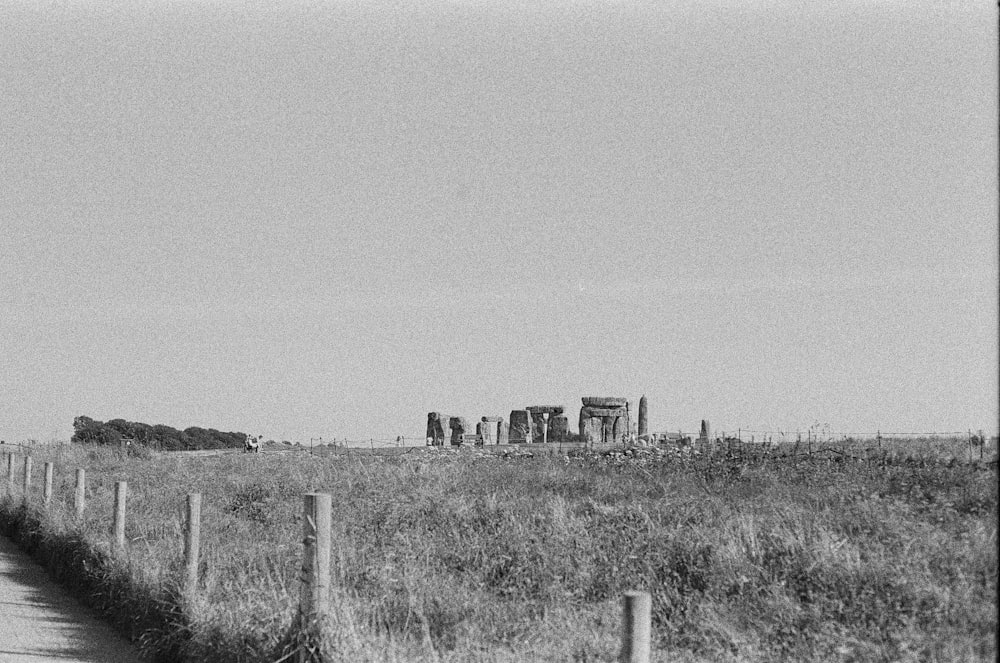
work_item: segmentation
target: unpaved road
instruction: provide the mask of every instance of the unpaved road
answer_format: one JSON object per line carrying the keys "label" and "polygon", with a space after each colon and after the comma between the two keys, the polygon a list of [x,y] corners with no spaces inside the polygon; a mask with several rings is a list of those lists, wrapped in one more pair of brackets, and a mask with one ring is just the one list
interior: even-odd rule
{"label": "unpaved road", "polygon": [[0,535],[0,663],[139,663],[143,660],[131,645],[48,578],[44,570],[6,538]]}

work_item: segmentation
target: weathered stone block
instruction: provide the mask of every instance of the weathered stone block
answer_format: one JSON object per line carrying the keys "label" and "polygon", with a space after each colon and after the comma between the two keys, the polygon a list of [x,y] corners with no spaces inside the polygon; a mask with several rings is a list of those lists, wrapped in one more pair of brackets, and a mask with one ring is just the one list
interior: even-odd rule
{"label": "weathered stone block", "polygon": [[476,426],[476,433],[483,445],[492,444],[496,424],[487,422],[478,422]]}
{"label": "weathered stone block", "polygon": [[557,406],[553,405],[545,406],[539,406],[531,406],[524,408],[533,414],[531,415],[546,413],[553,415],[563,414],[565,410],[564,406]]}
{"label": "weathered stone block", "polygon": [[641,439],[648,435],[648,404],[646,396],[644,395],[640,398],[638,416],[638,435]]}
{"label": "weathered stone block", "polygon": [[590,417],[597,417],[601,418],[606,417],[612,417],[623,416],[626,412],[625,407],[617,408],[601,408],[584,406],[581,410],[581,414]]}
{"label": "weathered stone block", "polygon": [[436,446],[444,444],[449,432],[449,422],[450,418],[438,412],[429,412],[428,416],[426,437],[432,439],[432,444]]}
{"label": "weathered stone block", "polygon": [[464,417],[451,417],[449,421],[451,429],[451,446],[461,446],[463,440],[463,436],[469,432],[468,424]]}
{"label": "weathered stone block", "polygon": [[533,440],[532,430],[533,426],[530,414],[527,410],[512,410],[510,414],[510,418],[509,439],[511,443],[531,443]]}
{"label": "weathered stone block", "polygon": [[593,444],[603,442],[603,422],[602,418],[596,417],[581,417],[580,428],[580,433],[586,442]]}
{"label": "weathered stone block", "polygon": [[612,441],[615,443],[622,443],[629,435],[629,427],[630,421],[628,415],[618,417],[613,420],[612,431]]}
{"label": "weathered stone block", "polygon": [[548,438],[550,442],[559,442],[564,440],[568,437],[569,433],[568,417],[561,414],[550,418],[549,423]]}
{"label": "weathered stone block", "polygon": [[625,407],[627,403],[627,399],[622,397],[583,397],[582,402],[584,406],[587,406],[603,408],[610,408]]}
{"label": "weathered stone block", "polygon": [[610,443],[614,441],[614,425],[618,418],[618,417],[609,417],[601,417],[602,425],[602,443]]}
{"label": "weathered stone block", "polygon": [[509,427],[508,423],[502,420],[498,422],[497,441],[497,445],[505,445],[509,443]]}

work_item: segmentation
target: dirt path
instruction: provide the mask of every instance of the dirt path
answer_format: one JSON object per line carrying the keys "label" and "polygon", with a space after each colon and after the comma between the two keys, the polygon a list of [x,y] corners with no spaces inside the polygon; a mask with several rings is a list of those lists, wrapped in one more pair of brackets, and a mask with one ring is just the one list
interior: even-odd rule
{"label": "dirt path", "polygon": [[48,661],[62,663],[139,663],[143,660],[132,646],[47,577],[44,570],[6,538],[0,535],[0,663],[39,663]]}

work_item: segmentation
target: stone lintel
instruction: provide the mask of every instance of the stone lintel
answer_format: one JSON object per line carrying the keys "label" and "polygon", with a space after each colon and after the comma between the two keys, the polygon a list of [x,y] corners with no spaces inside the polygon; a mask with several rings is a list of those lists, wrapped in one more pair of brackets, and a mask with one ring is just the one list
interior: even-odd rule
{"label": "stone lintel", "polygon": [[597,397],[592,396],[588,397],[582,397],[582,403],[584,406],[604,408],[609,408],[626,407],[627,399],[623,397]]}
{"label": "stone lintel", "polygon": [[581,416],[592,417],[617,417],[626,415],[626,410],[624,407],[616,408],[609,408],[589,407],[585,407],[581,408]]}
{"label": "stone lintel", "polygon": [[565,410],[564,406],[537,406],[537,405],[524,408],[533,414],[540,414],[547,413],[551,415],[556,415],[563,414]]}

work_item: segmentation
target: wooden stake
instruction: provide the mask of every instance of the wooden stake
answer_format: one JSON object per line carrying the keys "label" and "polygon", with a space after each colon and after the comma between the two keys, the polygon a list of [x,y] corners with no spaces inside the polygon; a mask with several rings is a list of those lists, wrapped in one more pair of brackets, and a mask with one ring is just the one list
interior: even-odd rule
{"label": "wooden stake", "polygon": [[12,453],[7,455],[7,472],[8,476],[7,487],[7,496],[12,497],[14,493],[14,457]]}
{"label": "wooden stake", "polygon": [[114,515],[113,528],[116,547],[123,550],[125,546],[125,510],[127,487],[127,482],[123,481],[115,482]]}
{"label": "wooden stake", "polygon": [[190,595],[197,589],[200,542],[200,524],[201,494],[197,493],[187,494],[187,503],[185,529],[184,554],[185,564],[185,591]]}
{"label": "wooden stake", "polygon": [[76,471],[76,479],[74,501],[74,505],[76,516],[78,519],[83,517],[85,505],[85,470],[79,467]]}
{"label": "wooden stake", "polygon": [[46,509],[49,507],[51,501],[53,477],[53,462],[46,462],[44,466],[44,479],[43,500],[43,504]]}
{"label": "wooden stake", "polygon": [[305,623],[312,623],[325,617],[328,613],[328,607],[330,583],[331,527],[332,500],[331,495],[320,493],[309,493],[304,495],[303,522],[303,544],[302,582],[300,598],[300,611]]}
{"label": "wooden stake", "polygon": [[645,592],[632,591],[624,593],[623,606],[623,622],[622,647],[619,660],[624,663],[649,663],[651,651],[651,595]]}
{"label": "wooden stake", "polygon": [[30,489],[32,466],[32,458],[29,454],[24,459],[23,495],[24,500],[28,498]]}

